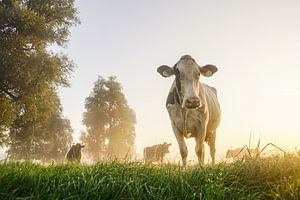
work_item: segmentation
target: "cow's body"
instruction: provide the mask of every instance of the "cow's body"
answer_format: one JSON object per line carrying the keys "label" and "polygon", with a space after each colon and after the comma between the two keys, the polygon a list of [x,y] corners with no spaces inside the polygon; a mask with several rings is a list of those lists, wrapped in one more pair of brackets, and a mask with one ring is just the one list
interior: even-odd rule
{"label": "cow's body", "polygon": [[[214,137],[213,133],[219,125],[220,119],[220,108],[217,97],[216,89],[205,84],[202,84],[203,90],[205,92],[206,106],[198,109],[190,110],[183,109],[180,104],[176,101],[174,93],[175,87],[175,80],[170,90],[169,95],[174,95],[173,99],[175,99],[174,103],[166,101],[166,105],[173,128],[175,128],[182,133],[183,133],[186,138],[193,137],[197,136],[197,132],[202,125],[206,124],[207,129],[207,133],[205,135],[205,141],[208,142],[211,137]],[[188,135],[189,132],[192,135]]]}
{"label": "cow's body", "polygon": [[145,163],[160,162],[162,163],[165,156],[169,151],[168,149],[171,144],[163,143],[164,144],[160,144],[148,147],[145,147],[144,150],[143,154]]}
{"label": "cow's body", "polygon": [[213,164],[215,160],[215,146],[216,130],[219,124],[221,113],[217,95],[216,89],[200,82],[199,79],[201,74],[205,76],[210,76],[218,70],[215,66],[209,65],[203,67],[199,67],[191,56],[183,56],[176,64],[173,68],[166,66],[162,66],[158,68],[158,71],[162,76],[167,77],[171,75],[175,75],[175,79],[169,92],[166,104],[173,130],[177,140],[182,158],[183,164],[185,167],[187,156],[187,147],[184,138],[194,137],[196,141],[196,152],[200,164],[204,163],[204,144],[205,140],[209,145]]}
{"label": "cow's body", "polygon": [[82,157],[81,150],[84,146],[79,143],[75,144],[77,145],[72,145],[66,156],[66,157],[68,161],[69,162],[74,163],[72,162],[76,163],[80,163],[81,157]]}

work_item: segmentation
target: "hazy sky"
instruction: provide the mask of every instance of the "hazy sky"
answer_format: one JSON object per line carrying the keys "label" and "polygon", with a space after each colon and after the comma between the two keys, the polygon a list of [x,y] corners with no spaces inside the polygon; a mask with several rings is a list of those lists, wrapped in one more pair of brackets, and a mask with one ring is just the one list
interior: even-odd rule
{"label": "hazy sky", "polygon": [[[114,74],[122,85],[129,105],[135,110],[137,118],[136,132],[137,136],[136,141],[137,150],[141,155],[143,147],[166,141],[172,142],[171,150],[175,160],[180,158],[177,144],[173,134],[165,105],[165,100],[173,78],[163,78],[156,72],[156,68],[163,64],[174,65],[183,54],[191,54],[201,66],[208,63],[218,66],[219,70],[214,76],[207,78],[202,77],[201,81],[217,88],[222,111],[222,119],[217,134],[217,157],[222,157],[227,149],[240,147],[248,143],[250,131],[255,144],[260,136],[263,144],[273,142],[281,147],[293,150],[298,144],[300,148],[300,11],[300,1],[281,0],[221,1],[178,1],[172,0],[130,1],[126,0],[88,1],[76,1],[82,24],[73,28],[68,48],[64,49],[77,65],[76,69],[71,80],[72,87],[60,89],[60,94],[65,116],[69,118],[75,131],[76,139],[84,128],[81,121],[84,110],[84,100],[90,93],[96,80],[99,75],[106,77]],[[189,159],[194,159],[194,139],[189,139]]]}

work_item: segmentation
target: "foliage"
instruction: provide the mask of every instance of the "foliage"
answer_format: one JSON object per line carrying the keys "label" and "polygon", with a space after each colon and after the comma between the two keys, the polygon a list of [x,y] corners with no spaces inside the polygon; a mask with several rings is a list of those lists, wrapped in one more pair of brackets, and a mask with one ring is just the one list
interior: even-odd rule
{"label": "foliage", "polygon": [[83,124],[87,127],[87,131],[82,133],[81,140],[88,145],[86,147],[86,152],[88,152],[94,160],[99,160],[105,156],[122,157],[130,156],[134,152],[135,127],[136,120],[134,111],[128,106],[124,95],[121,90],[121,85],[117,82],[115,77],[110,77],[106,80],[100,76],[96,82],[95,82],[93,90],[89,97],[86,98],[85,105],[86,110],[83,115]]}
{"label": "foliage", "polygon": [[210,200],[233,199],[261,200],[270,199],[287,199],[296,200],[300,198],[300,158],[296,156],[287,156],[285,157],[275,157],[259,159],[248,159],[230,164],[221,164],[214,166],[199,167],[195,166],[187,169],[182,169],[178,166],[169,164],[160,166],[148,165],[144,165],[141,163],[123,163],[116,161],[99,163],[92,166],[70,165],[51,165],[47,167],[28,163],[5,163],[0,165],[0,191],[1,199],[28,199],[32,198],[41,199],[151,199],[212,199]]}
{"label": "foliage", "polygon": [[[10,144],[9,157],[16,159],[40,159],[44,160],[55,159],[62,159],[67,151],[67,147],[71,145],[72,139],[72,129],[69,120],[62,117],[62,111],[59,99],[55,91],[50,91],[44,95],[46,96],[37,96],[36,100],[32,106],[37,109],[35,117],[30,120],[26,120],[27,114],[20,115],[16,118],[14,126],[10,130]],[[46,101],[42,99],[48,99]]]}
{"label": "foliage", "polygon": [[[48,142],[46,136],[55,134],[57,138],[63,135],[68,138],[70,137],[70,126],[68,121],[62,117],[60,104],[56,92],[57,86],[69,86],[68,78],[74,67],[73,62],[65,55],[61,53],[53,53],[47,49],[51,45],[65,46],[68,39],[70,26],[78,24],[77,10],[74,6],[74,0],[25,0],[21,1],[15,0],[0,0],[0,114],[1,118],[0,123],[0,145],[12,145],[10,153],[15,153],[17,157],[24,158],[29,158],[32,151],[37,152],[41,152],[48,151],[47,144],[54,139],[49,138]],[[46,130],[54,120],[58,125],[52,125],[55,132],[45,134]],[[39,149],[33,150],[32,144]],[[68,139],[64,146],[68,145]]]}

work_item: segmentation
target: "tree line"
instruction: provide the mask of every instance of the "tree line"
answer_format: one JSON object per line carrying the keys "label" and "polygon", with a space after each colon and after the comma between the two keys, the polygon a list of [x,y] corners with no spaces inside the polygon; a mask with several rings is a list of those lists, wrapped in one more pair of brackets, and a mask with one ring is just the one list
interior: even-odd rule
{"label": "tree line", "polygon": [[[49,50],[52,45],[62,48],[67,45],[70,34],[70,27],[79,24],[78,10],[74,5],[74,0],[21,0],[0,0],[0,147],[8,147],[8,156],[13,159],[19,159],[62,160],[73,141],[73,130],[69,120],[63,114],[63,109],[57,91],[58,87],[70,87],[69,79],[74,70],[75,64],[66,54]],[[128,106],[120,84],[115,77],[104,78],[100,76],[96,81],[90,96],[86,98],[85,105],[86,110],[83,115],[83,123],[87,128],[82,134],[80,139],[86,143],[86,152],[93,160],[98,160],[108,156],[122,157],[133,153],[135,131],[134,126],[136,122],[134,111]]]}

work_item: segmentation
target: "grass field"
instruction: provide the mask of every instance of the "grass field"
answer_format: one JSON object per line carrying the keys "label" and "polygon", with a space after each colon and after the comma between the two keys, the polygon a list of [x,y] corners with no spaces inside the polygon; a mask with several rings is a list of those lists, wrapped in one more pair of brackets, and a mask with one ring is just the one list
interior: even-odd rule
{"label": "grass field", "polygon": [[57,165],[43,166],[30,163],[16,163],[12,162],[0,164],[0,199],[110,199],[210,199],[214,200],[221,199],[260,199],[264,200],[269,199],[300,199],[300,157],[293,155],[282,157],[275,157],[256,159],[248,159],[229,164],[219,164],[215,166],[195,167],[190,167],[186,169],[182,169],[178,166],[169,164],[160,166],[146,166],[140,163],[123,163],[116,161],[101,163],[92,166],[76,165]]}

